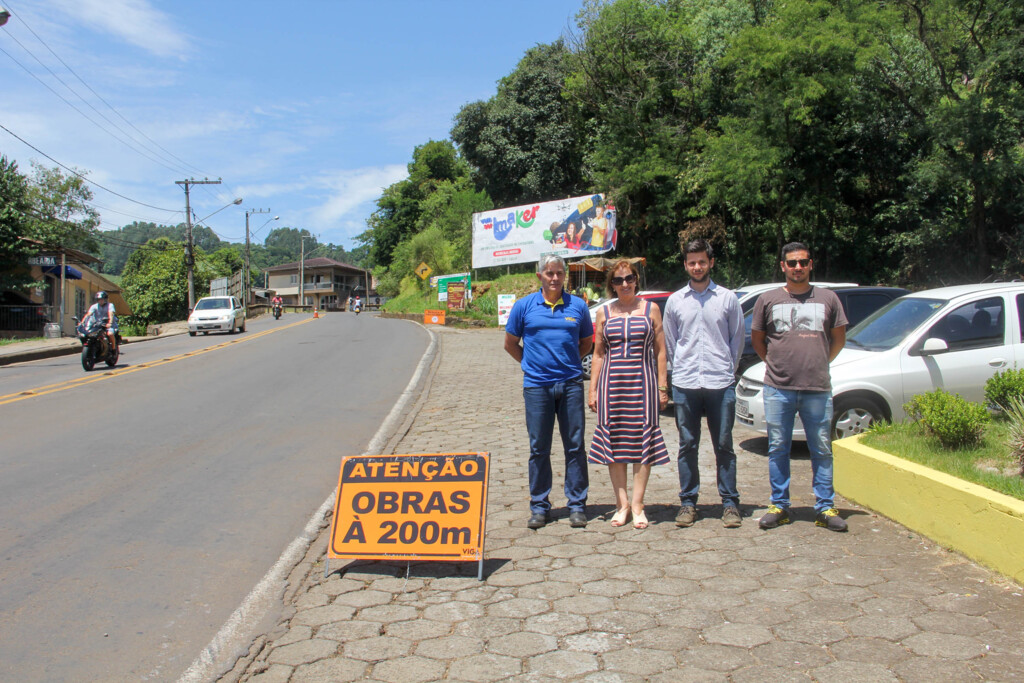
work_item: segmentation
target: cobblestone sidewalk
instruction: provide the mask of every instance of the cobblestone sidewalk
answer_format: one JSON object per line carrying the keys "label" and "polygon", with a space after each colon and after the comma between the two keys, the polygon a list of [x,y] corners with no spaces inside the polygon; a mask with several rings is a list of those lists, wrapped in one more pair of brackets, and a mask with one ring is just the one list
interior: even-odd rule
{"label": "cobblestone sidewalk", "polygon": [[[527,530],[526,441],[519,368],[502,350],[502,334],[493,330],[440,329],[441,359],[420,412],[395,453],[489,451],[492,455],[484,582],[476,581],[476,564],[357,562],[339,565],[324,580],[322,560],[329,529],[312,548],[318,558],[293,592],[288,616],[224,679],[266,683],[373,680],[401,683],[438,680],[477,681],[929,681],[1021,680],[1024,676],[1024,599],[1021,587],[839,497],[836,504],[850,523],[849,533],[837,534],[814,526],[809,459],[794,461],[794,523],[765,533],[755,523],[768,501],[766,441],[754,432],[736,429],[743,525],[738,529],[722,528],[710,444],[701,444],[702,520],[687,530],[673,524],[678,487],[675,464],[654,469],[647,498],[650,527],[644,531],[609,526],[613,498],[605,469],[592,467],[588,528],[570,529],[561,492],[561,469],[556,458],[555,522],[538,531]],[[674,420],[666,413],[661,424],[671,453],[677,444]]]}

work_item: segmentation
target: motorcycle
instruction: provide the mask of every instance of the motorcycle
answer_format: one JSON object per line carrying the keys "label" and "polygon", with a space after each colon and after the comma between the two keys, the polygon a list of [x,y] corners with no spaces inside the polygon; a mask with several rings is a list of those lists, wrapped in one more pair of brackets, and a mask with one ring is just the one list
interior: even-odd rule
{"label": "motorcycle", "polygon": [[362,304],[361,301],[356,301],[353,305],[353,309],[357,316],[359,314],[362,308]]}
{"label": "motorcycle", "polygon": [[281,317],[283,311],[283,307],[276,303],[273,307],[273,315],[276,320]]}
{"label": "motorcycle", "polygon": [[[87,372],[92,370],[97,362],[102,361],[106,363],[108,367],[113,367],[118,363],[121,338],[119,333],[115,333],[116,344],[112,347],[107,333],[106,326],[103,322],[91,321],[88,328],[78,323],[76,330],[83,346],[81,359],[83,368]],[[72,319],[79,323],[77,318]]]}

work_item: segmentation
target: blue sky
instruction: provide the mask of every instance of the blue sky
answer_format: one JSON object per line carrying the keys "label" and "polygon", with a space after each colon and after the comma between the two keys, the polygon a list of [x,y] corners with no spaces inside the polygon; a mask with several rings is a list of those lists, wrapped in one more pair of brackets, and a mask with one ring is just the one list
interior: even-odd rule
{"label": "blue sky", "polygon": [[[0,0],[12,16],[0,30],[0,123],[25,142],[0,129],[0,151],[28,173],[31,160],[54,166],[41,152],[64,164],[88,172],[88,178],[117,194],[92,186],[103,229],[116,228],[136,220],[175,225],[184,220],[184,193],[175,180],[222,177],[223,185],[195,186],[191,194],[194,213],[200,220],[239,196],[245,200],[204,222],[228,241],[244,241],[245,209],[271,209],[271,214],[249,217],[256,243],[275,227],[304,227],[324,241],[352,247],[383,188],[403,178],[414,146],[447,136],[460,106],[495,94],[497,80],[510,73],[529,47],[557,39],[574,25],[583,0],[520,0],[514,3],[485,0],[294,0],[288,3],[259,0]],[[275,214],[281,220],[264,225]]]}

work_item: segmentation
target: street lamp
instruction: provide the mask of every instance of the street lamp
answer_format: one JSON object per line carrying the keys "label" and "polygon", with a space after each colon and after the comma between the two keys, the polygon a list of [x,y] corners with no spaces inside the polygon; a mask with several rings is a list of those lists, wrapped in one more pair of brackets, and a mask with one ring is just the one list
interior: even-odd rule
{"label": "street lamp", "polygon": [[2,7],[0,7],[0,26],[5,25],[8,21],[11,15],[9,11]]}

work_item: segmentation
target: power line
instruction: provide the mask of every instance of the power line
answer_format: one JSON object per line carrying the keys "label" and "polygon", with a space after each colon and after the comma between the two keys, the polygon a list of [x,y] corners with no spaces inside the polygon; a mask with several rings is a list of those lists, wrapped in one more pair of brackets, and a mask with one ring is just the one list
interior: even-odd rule
{"label": "power line", "polygon": [[84,181],[109,193],[126,200],[142,206],[170,213],[180,213],[180,209],[168,209],[152,205],[133,199],[103,186],[89,179],[85,176],[63,164],[19,136],[2,124],[0,124],[0,129],[2,129],[12,136],[51,161]]}
{"label": "power line", "polygon": [[[134,130],[156,147],[172,158],[189,168],[202,173],[202,171],[181,159],[152,139],[125,117],[99,94],[52,49],[31,27],[21,16],[13,12],[18,18],[20,22],[52,55],[94,95],[113,112]],[[10,5],[8,1],[7,7],[10,11]],[[26,49],[26,52],[32,53]],[[84,98],[79,97],[85,101]]]}

